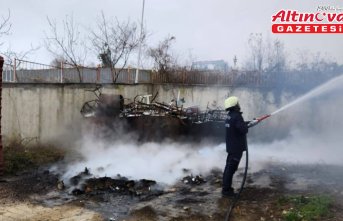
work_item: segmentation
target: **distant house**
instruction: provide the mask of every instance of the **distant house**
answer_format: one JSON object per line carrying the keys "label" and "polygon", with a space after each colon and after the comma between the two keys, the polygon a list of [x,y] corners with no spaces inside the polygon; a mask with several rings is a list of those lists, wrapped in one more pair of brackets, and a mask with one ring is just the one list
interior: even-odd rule
{"label": "distant house", "polygon": [[192,67],[191,68],[192,70],[209,71],[213,71],[228,72],[228,63],[223,60],[214,60],[212,61],[197,61],[192,63]]}

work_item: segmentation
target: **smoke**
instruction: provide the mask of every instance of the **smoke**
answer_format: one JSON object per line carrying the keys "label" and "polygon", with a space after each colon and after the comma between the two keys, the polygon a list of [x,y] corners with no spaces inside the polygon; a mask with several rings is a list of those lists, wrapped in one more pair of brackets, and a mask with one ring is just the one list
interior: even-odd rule
{"label": "smoke", "polygon": [[[110,140],[105,137],[97,138],[90,133],[84,132],[82,137],[77,143],[77,152],[81,157],[77,160],[73,160],[67,164],[63,177],[65,181],[83,171],[86,166],[94,176],[116,177],[118,174],[132,179],[152,179],[162,183],[171,184],[186,175],[192,174],[196,175],[200,174],[205,175],[215,168],[223,169],[226,159],[225,144],[193,143],[184,143],[168,141],[138,143],[136,135],[125,132],[122,126],[117,122],[114,131],[103,133],[108,134],[114,133]],[[343,113],[341,109],[343,105],[343,85],[336,86],[332,88],[326,88],[325,93],[320,93],[310,99],[305,100],[273,116],[250,130],[249,134],[250,166],[250,172],[258,171],[273,162],[295,164],[316,164],[320,163],[342,165],[342,158],[343,152],[342,143]],[[295,99],[287,99],[284,104],[288,103]],[[266,106],[266,112],[271,108]],[[244,160],[240,166],[244,167]],[[263,139],[267,137],[271,139]]]}
{"label": "smoke", "polygon": [[299,103],[307,100],[312,98],[313,97],[319,96],[322,94],[324,94],[329,91],[330,93],[333,90],[341,88],[343,85],[343,75],[336,77],[317,87],[312,90],[304,95],[293,101],[284,106],[270,114],[272,115],[276,114]]}
{"label": "smoke", "polygon": [[[257,168],[256,169],[263,167],[263,162],[278,162],[296,164],[316,164],[320,163],[327,164],[343,165],[342,157],[343,153],[342,145],[343,141],[342,133],[343,125],[343,113],[341,109],[343,106],[343,80],[342,76],[333,81],[326,83],[320,87],[309,92],[300,98],[302,102],[297,102],[292,106],[286,106],[289,108],[273,116],[266,122],[253,129],[255,137],[261,136],[273,138],[274,134],[283,134],[277,139],[271,139],[267,142],[258,141],[258,139],[254,139],[254,142],[250,145],[251,157],[252,161]],[[268,133],[263,132],[268,130]]]}
{"label": "smoke", "polygon": [[266,165],[272,163],[301,164],[328,164],[343,165],[342,157],[343,151],[341,147],[341,143],[342,139],[338,140],[338,137],[326,134],[318,135],[306,131],[298,130],[294,130],[287,139],[280,140],[269,143],[255,144],[250,145],[250,149],[252,166],[253,171],[257,171]]}
{"label": "smoke", "polygon": [[103,176],[116,177],[118,174],[133,179],[149,179],[156,180],[163,183],[171,184],[180,178],[191,173],[195,175],[208,173],[213,168],[220,168],[224,166],[225,158],[225,150],[220,146],[195,146],[191,144],[173,143],[168,142],[156,143],[152,142],[140,144],[132,141],[128,141],[124,142],[120,141],[109,143],[94,139],[84,138],[79,152],[82,156],[82,160],[68,164],[63,179],[67,180],[73,176],[84,170],[85,167],[89,168],[92,174],[99,177]]}

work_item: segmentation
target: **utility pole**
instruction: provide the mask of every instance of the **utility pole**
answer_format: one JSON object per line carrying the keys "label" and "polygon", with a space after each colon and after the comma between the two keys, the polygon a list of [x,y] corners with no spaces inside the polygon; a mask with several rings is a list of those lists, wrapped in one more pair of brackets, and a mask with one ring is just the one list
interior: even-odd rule
{"label": "utility pole", "polygon": [[145,0],[143,0],[143,4],[141,18],[140,36],[139,46],[138,57],[138,58],[136,70],[135,79],[135,84],[137,84],[139,79],[139,71],[141,63],[140,60],[141,62],[141,51],[142,43],[143,27],[144,12],[145,4]]}

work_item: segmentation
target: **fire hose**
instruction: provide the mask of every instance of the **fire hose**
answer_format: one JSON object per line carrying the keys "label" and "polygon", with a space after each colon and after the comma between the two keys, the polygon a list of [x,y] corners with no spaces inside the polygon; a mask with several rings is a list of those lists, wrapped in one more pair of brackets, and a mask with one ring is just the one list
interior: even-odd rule
{"label": "fire hose", "polygon": [[[242,192],[243,191],[247,176],[248,169],[249,155],[248,151],[248,147],[246,147],[246,160],[244,173],[241,185],[239,190],[237,194],[235,195],[233,200],[230,206],[227,211],[225,219],[225,221],[229,221],[230,220],[230,216],[233,210],[239,199],[240,195]],[[249,122],[248,125],[249,128],[254,126],[261,122],[262,121],[273,115],[270,114],[266,114],[268,115],[264,115]]]}

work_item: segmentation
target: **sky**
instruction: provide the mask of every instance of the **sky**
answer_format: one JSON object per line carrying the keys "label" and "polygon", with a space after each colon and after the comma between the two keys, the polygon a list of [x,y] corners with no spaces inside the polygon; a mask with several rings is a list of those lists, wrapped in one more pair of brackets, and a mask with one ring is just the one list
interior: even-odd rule
{"label": "sky", "polygon": [[[247,44],[250,33],[261,33],[265,38],[278,39],[284,43],[288,56],[292,57],[300,51],[319,52],[323,55],[333,58],[339,63],[343,63],[343,55],[341,51],[343,47],[343,34],[272,34],[271,29],[271,16],[282,9],[292,9],[307,12],[315,12],[318,5],[325,5],[343,7],[343,2],[336,0],[323,0],[319,1],[309,0],[261,0],[257,1],[245,0],[145,0],[144,24],[149,34],[147,44],[153,46],[168,36],[175,36],[176,40],[173,46],[173,50],[181,60],[215,60],[222,59],[232,65],[234,55],[238,57],[238,64],[242,64],[248,53],[248,48]],[[94,26],[102,10],[107,17],[116,17],[120,20],[130,19],[132,21],[140,22],[143,0],[99,0],[95,1],[79,0],[0,0],[0,15],[5,17],[10,10],[12,27],[10,36],[0,39],[4,43],[0,48],[4,50],[9,47],[14,51],[21,52],[40,46],[38,50],[28,55],[28,60],[49,64],[54,57],[46,51],[44,44],[45,34],[48,30],[47,16],[60,22],[67,15],[73,15],[75,21],[81,25],[81,32],[85,33]]]}

